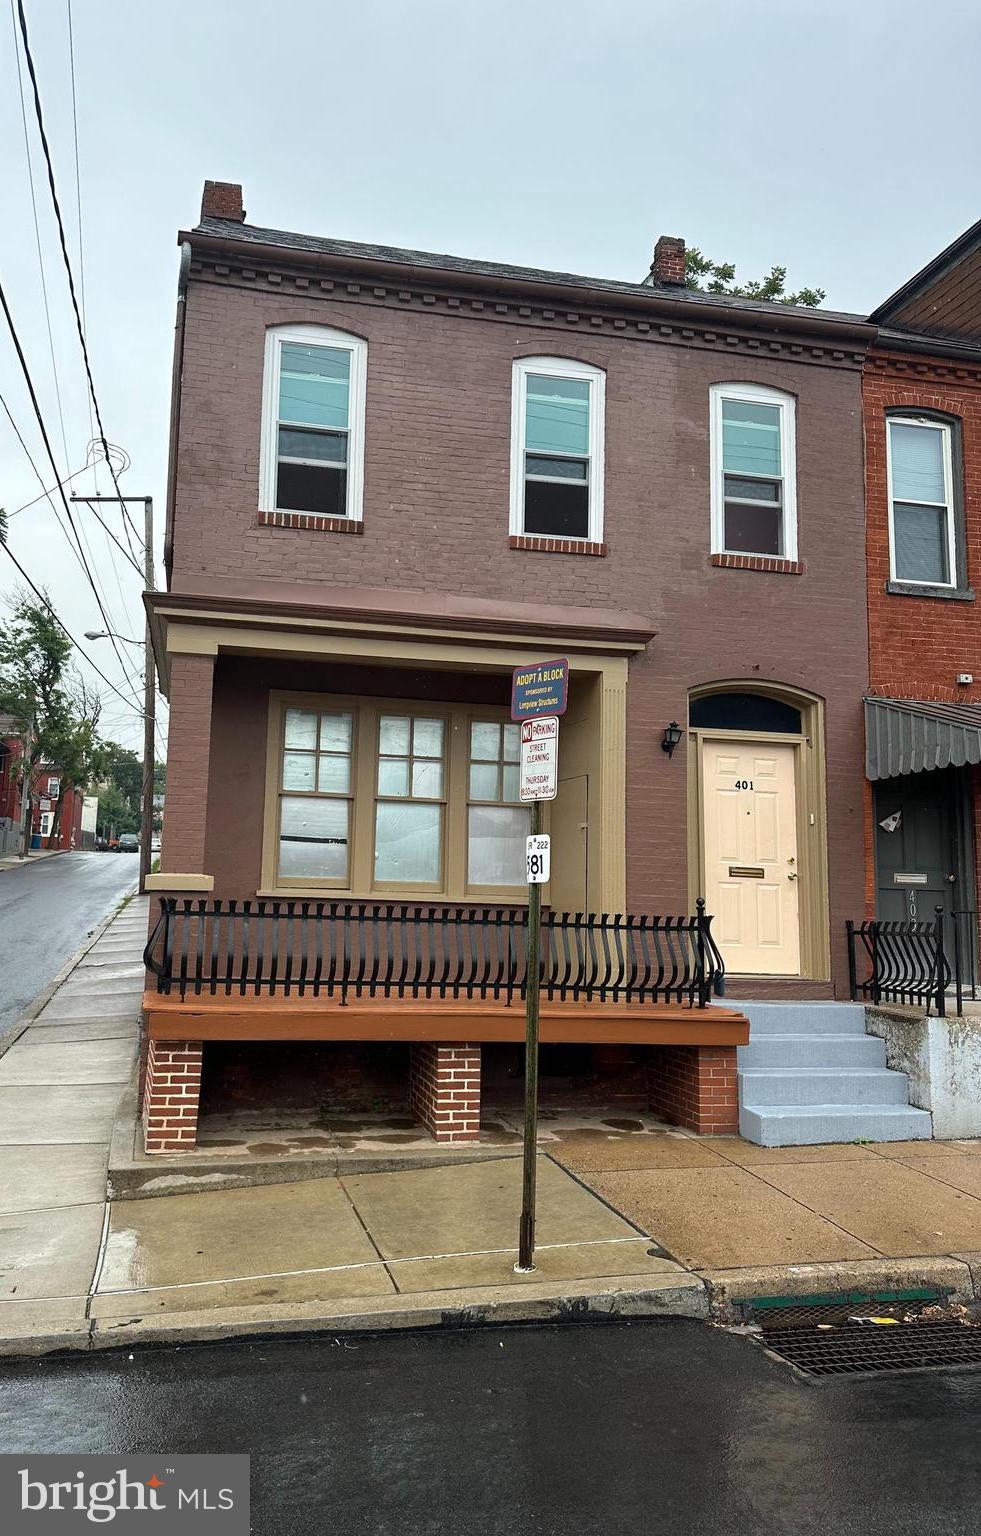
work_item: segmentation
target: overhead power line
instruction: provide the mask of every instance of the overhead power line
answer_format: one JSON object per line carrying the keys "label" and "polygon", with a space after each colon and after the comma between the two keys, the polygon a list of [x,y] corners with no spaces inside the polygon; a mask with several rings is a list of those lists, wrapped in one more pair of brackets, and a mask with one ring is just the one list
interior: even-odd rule
{"label": "overhead power line", "polygon": [[93,661],[68,629],[46,596],[36,585],[10,549],[8,544],[0,542],[0,547],[9,557],[19,573],[74,646],[111,691],[130,709],[134,710],[142,719],[144,712],[137,701],[129,698],[118,689]]}
{"label": "overhead power line", "polygon": [[44,123],[36,69],[31,51],[23,0],[17,0],[18,17],[26,62],[32,86],[36,119],[47,170],[48,181],[57,224],[63,261],[65,266],[90,395],[107,464],[117,495],[121,498],[123,515],[129,522],[138,540],[140,535],[126,508],[115,471],[110,459],[108,443],[93,379],[82,317],[69,255],[65,230],[55,179],[52,159]]}
{"label": "overhead power line", "polygon": [[[33,382],[1,281],[0,284],[0,302],[28,390],[47,454],[57,482],[57,487],[64,510],[81,552],[82,546],[72,513],[62,485]],[[87,561],[82,553],[82,563],[87,579],[95,597],[104,623],[111,636],[113,628]],[[116,641],[111,639],[122,674],[135,696],[136,690]]]}
{"label": "overhead power line", "polygon": [[[67,0],[67,20],[69,52],[74,151],[79,273],[79,286],[83,326],[87,338],[87,316],[86,307],[80,169],[74,45],[72,8],[72,0]],[[87,402],[90,431],[90,437],[94,437],[94,424],[91,398]],[[97,466],[93,466],[95,490],[99,490]]]}

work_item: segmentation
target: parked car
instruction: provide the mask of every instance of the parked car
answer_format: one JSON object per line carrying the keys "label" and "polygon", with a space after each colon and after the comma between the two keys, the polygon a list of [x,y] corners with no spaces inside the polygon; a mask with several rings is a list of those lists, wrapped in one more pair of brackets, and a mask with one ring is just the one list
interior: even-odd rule
{"label": "parked car", "polygon": [[134,833],[120,834],[117,845],[117,851],[126,852],[139,852],[139,839],[137,834]]}

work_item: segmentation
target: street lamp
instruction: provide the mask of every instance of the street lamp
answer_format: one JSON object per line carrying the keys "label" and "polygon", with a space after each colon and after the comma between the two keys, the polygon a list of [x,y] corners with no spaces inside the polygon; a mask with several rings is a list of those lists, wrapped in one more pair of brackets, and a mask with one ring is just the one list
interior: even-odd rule
{"label": "street lamp", "polygon": [[134,640],[116,633],[105,630],[99,631],[88,631],[84,632],[85,638],[92,641],[104,638],[112,638],[123,641],[125,643],[142,647],[145,642],[138,640]]}

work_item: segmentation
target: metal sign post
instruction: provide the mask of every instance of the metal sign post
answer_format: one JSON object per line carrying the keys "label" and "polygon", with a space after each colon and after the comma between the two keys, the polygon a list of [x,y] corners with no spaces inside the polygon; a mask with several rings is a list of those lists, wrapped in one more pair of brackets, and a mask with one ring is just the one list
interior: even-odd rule
{"label": "metal sign post", "polygon": [[528,917],[526,963],[525,1103],[522,1195],[517,1272],[526,1274],[534,1270],[537,1152],[540,960],[541,950],[541,887],[550,878],[550,840],[541,834],[542,802],[556,797],[559,716],[566,711],[569,664],[564,660],[516,668],[513,680],[511,710],[512,719],[521,720],[520,800],[530,803],[530,834],[527,839]]}

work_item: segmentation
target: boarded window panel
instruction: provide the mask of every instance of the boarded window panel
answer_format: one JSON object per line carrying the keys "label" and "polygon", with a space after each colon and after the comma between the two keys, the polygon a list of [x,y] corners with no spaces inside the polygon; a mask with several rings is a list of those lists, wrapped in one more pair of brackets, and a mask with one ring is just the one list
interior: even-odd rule
{"label": "boarded window panel", "polygon": [[276,504],[278,510],[338,517],[346,516],[346,491],[347,479],[345,470],[280,462],[277,469],[277,489]]}
{"label": "boarded window panel", "polygon": [[442,845],[442,806],[408,801],[404,802],[379,802],[376,807],[375,852],[375,879],[383,883],[439,884],[441,877]]}
{"label": "boarded window panel", "polygon": [[560,484],[526,479],[525,496],[524,528],[526,534],[570,538],[587,538],[589,533],[588,486],[574,483]]}
{"label": "boarded window panel", "polygon": [[285,746],[289,749],[314,749],[317,744],[317,716],[315,712],[290,708],[286,710],[285,733]]}
{"label": "boarded window panel", "polygon": [[947,510],[943,507],[933,507],[895,503],[893,511],[896,576],[900,580],[947,585],[950,580],[947,537]]}
{"label": "boarded window panel", "polygon": [[317,759],[315,754],[287,751],[284,755],[283,765],[282,786],[284,790],[311,791],[316,788],[316,767]]}
{"label": "boarded window panel", "polygon": [[526,450],[530,453],[540,452],[587,455],[589,450],[589,404],[590,386],[588,381],[532,374],[528,376],[526,391]]}
{"label": "boarded window panel", "polygon": [[345,430],[349,427],[350,355],[348,350],[309,344],[283,342],[281,347],[279,421]]}
{"label": "boarded window panel", "polygon": [[346,882],[348,875],[348,829],[349,807],[347,800],[284,796],[281,805],[280,850],[279,868],[281,877],[287,879],[323,879],[338,883]]}
{"label": "boarded window panel", "polygon": [[946,502],[943,444],[944,432],[939,428],[908,425],[901,422],[890,422],[890,444],[892,495],[898,501],[913,501],[937,504]]}
{"label": "boarded window panel", "polygon": [[530,826],[530,814],[528,808],[477,805],[469,807],[468,844],[468,882],[475,886],[522,886],[525,881],[525,842]]}
{"label": "boarded window panel", "polygon": [[722,406],[723,430],[723,460],[725,473],[747,475],[780,476],[782,472],[781,462],[780,431],[781,409],[777,406],[724,398]]}

